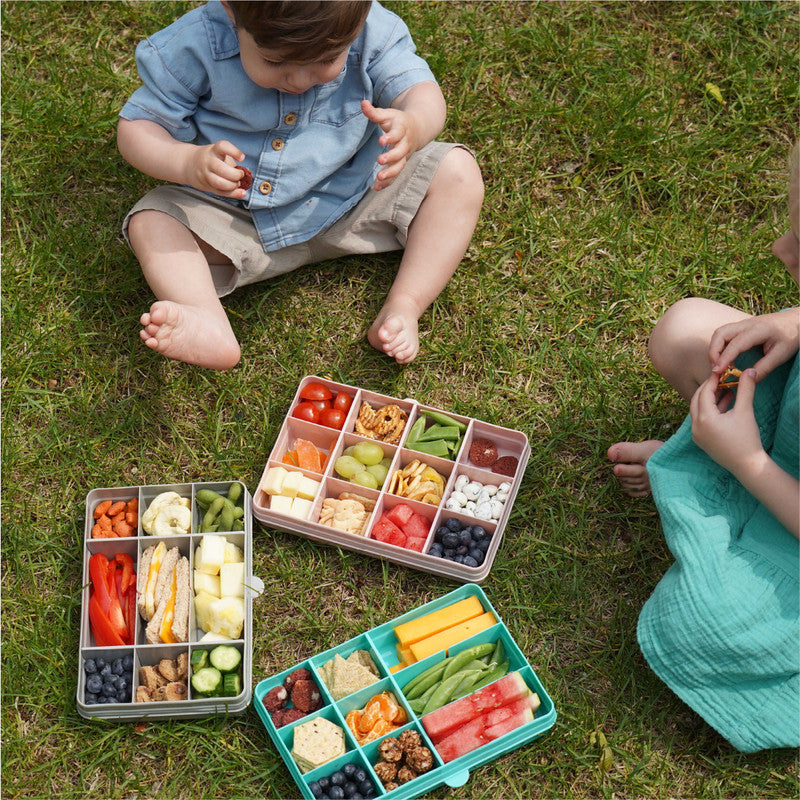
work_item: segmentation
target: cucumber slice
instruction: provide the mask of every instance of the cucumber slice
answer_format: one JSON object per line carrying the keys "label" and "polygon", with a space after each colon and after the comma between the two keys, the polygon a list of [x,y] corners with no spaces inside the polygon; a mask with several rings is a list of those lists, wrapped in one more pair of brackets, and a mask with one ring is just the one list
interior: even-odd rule
{"label": "cucumber slice", "polygon": [[209,652],[209,661],[211,665],[223,673],[228,673],[236,671],[241,663],[242,657],[241,653],[238,648],[230,645],[219,645]]}
{"label": "cucumber slice", "polygon": [[221,671],[213,667],[205,667],[193,673],[191,680],[192,689],[200,696],[211,696],[218,695],[222,689],[223,680]]}
{"label": "cucumber slice", "polygon": [[242,681],[241,676],[237,673],[228,673],[223,676],[223,687],[222,692],[223,696],[234,697],[239,695],[242,691]]}
{"label": "cucumber slice", "polygon": [[203,649],[193,650],[190,661],[192,672],[200,670],[208,665],[208,651]]}

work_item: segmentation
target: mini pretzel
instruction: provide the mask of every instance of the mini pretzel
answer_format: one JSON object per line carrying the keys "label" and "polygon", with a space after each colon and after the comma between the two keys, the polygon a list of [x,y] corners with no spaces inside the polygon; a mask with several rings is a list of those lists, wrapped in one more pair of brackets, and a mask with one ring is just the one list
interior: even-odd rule
{"label": "mini pretzel", "polygon": [[742,373],[742,371],[734,367],[729,366],[721,373],[718,384],[718,388],[725,389],[731,389],[737,387]]}
{"label": "mini pretzel", "polygon": [[389,404],[377,410],[373,409],[369,403],[365,401],[362,405],[355,423],[355,432],[369,438],[380,440],[390,444],[395,444],[399,441],[407,419],[407,413],[394,404]]}

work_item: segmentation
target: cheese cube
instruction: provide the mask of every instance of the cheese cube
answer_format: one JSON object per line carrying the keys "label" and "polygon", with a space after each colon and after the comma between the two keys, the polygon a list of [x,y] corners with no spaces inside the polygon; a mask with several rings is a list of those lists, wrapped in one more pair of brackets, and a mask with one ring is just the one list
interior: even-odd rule
{"label": "cheese cube", "polygon": [[291,502],[291,509],[289,513],[293,516],[300,519],[307,519],[311,510],[313,504],[310,499],[304,499],[297,495]]}
{"label": "cheese cube", "polygon": [[282,467],[273,467],[268,470],[263,479],[259,488],[268,495],[280,495],[283,483],[287,475],[287,471]]}
{"label": "cheese cube", "polygon": [[244,562],[237,562],[235,563],[223,563],[220,569],[219,583],[220,589],[220,596],[227,596],[244,597]]}
{"label": "cheese cube", "polygon": [[225,537],[214,535],[204,535],[201,540],[200,547],[200,555],[201,567],[195,567],[202,571],[212,575],[218,575],[220,567],[224,562],[225,546],[226,541]]}
{"label": "cheese cube", "polygon": [[292,498],[279,495],[271,495],[269,506],[270,510],[280,513],[289,515],[291,514]]}
{"label": "cheese cube", "polygon": [[205,592],[216,597],[220,597],[220,579],[218,576],[209,574],[198,569],[194,569],[194,590],[195,594]]}
{"label": "cheese cube", "polygon": [[302,476],[297,492],[297,496],[304,499],[310,500],[314,499],[320,486],[320,482],[305,476]]}
{"label": "cheese cube", "polygon": [[282,485],[281,492],[282,495],[290,497],[295,497],[300,489],[303,473],[293,471],[287,473]]}

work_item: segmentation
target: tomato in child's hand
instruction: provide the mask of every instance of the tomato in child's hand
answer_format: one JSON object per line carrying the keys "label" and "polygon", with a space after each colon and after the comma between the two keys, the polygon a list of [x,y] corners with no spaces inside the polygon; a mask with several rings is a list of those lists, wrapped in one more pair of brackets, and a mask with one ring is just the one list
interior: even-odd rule
{"label": "tomato in child's hand", "polygon": [[331,400],[310,400],[305,402],[310,402],[317,410],[321,414],[326,409],[331,409]]}
{"label": "tomato in child's hand", "polygon": [[310,402],[306,401],[298,404],[292,412],[292,416],[299,419],[314,423],[319,423],[320,413],[316,407]]}
{"label": "tomato in child's hand", "polygon": [[322,425],[336,429],[341,429],[345,421],[346,415],[343,411],[335,408],[325,408],[320,414],[319,420]]}
{"label": "tomato in child's hand", "polygon": [[300,397],[306,400],[328,400],[332,398],[332,392],[323,384],[317,382],[313,382],[304,386],[300,392]]}
{"label": "tomato in child's hand", "polygon": [[338,392],[333,402],[333,408],[341,411],[346,414],[349,410],[354,399],[348,394],[344,392]]}

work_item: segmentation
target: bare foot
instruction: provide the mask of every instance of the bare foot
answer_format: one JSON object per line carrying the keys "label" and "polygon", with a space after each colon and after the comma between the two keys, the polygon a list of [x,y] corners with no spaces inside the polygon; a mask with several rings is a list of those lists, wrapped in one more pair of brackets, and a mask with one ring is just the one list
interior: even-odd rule
{"label": "bare foot", "polygon": [[143,314],[140,319],[143,328],[140,332],[141,338],[148,347],[172,359],[209,368],[223,370],[232,368],[240,360],[240,348],[223,310],[221,317],[210,310],[168,301],[157,301],[151,305],[150,311]]}
{"label": "bare foot", "polygon": [[625,492],[632,497],[640,497],[647,496],[650,492],[650,483],[645,464],[655,451],[662,446],[663,441],[657,440],[649,440],[641,442],[620,442],[613,444],[606,453],[610,461],[616,462],[613,471]]}
{"label": "bare foot", "polygon": [[400,311],[392,311],[384,308],[374,322],[368,333],[368,340],[373,347],[395,359],[398,364],[405,364],[411,362],[416,356],[419,350],[418,327],[417,318],[411,313]]}

